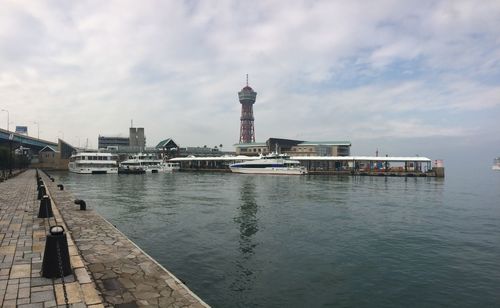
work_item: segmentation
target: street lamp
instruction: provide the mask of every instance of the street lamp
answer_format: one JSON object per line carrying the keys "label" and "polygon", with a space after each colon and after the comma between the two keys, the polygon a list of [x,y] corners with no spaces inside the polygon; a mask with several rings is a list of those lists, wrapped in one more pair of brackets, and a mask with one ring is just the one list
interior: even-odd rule
{"label": "street lamp", "polygon": [[9,130],[10,114],[8,110],[4,109],[1,109],[1,111],[7,112],[7,117],[8,115],[7,120],[7,131],[9,131]]}
{"label": "street lamp", "polygon": [[32,122],[37,125],[37,139],[39,139],[39,123],[35,121]]}

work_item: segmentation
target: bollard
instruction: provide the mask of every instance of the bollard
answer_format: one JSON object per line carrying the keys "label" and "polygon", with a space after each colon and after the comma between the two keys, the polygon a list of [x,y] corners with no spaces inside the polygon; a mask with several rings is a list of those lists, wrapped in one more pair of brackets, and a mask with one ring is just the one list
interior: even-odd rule
{"label": "bollard", "polygon": [[86,210],[86,204],[84,200],[77,199],[73,202],[76,204],[80,205],[80,210]]}
{"label": "bollard", "polygon": [[62,184],[58,184],[57,186],[60,190],[64,190],[64,185]]}
{"label": "bollard", "polygon": [[46,190],[44,185],[42,185],[44,184],[40,185],[40,187],[38,191],[38,200],[41,200],[44,195],[46,195]]}
{"label": "bollard", "polygon": [[47,236],[42,265],[42,276],[46,278],[60,278],[72,274],[72,272],[69,255],[68,245],[66,235],[62,226],[57,225],[50,228],[50,232]]}
{"label": "bollard", "polygon": [[51,206],[51,201],[49,197],[50,196],[44,195],[41,200],[39,209],[38,218],[48,218],[53,217],[53,212]]}

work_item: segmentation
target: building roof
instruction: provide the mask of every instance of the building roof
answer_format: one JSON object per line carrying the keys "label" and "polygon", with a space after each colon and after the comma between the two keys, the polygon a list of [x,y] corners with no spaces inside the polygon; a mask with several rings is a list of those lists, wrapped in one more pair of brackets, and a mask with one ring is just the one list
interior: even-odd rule
{"label": "building roof", "polygon": [[157,150],[159,148],[163,148],[167,146],[169,143],[173,143],[174,147],[178,147],[177,144],[172,140],[174,139],[169,138],[167,139],[166,139],[158,143],[156,146]]}
{"label": "building roof", "polygon": [[263,147],[267,146],[266,142],[255,142],[251,143],[240,143],[232,145],[238,148],[242,148],[257,147]]}
{"label": "building roof", "polygon": [[307,145],[342,145],[351,146],[351,142],[349,141],[305,141],[307,142],[302,142],[297,145],[301,145],[304,146]]}
{"label": "building roof", "polygon": [[51,146],[47,146],[49,145],[46,146],[39,151],[40,152],[59,152],[56,149]]}
{"label": "building roof", "polygon": [[[291,156],[290,160],[307,161],[362,161],[367,162],[371,161],[376,162],[432,162],[430,158],[424,157],[402,157],[368,156]],[[216,161],[255,160],[260,158],[248,156],[240,155],[238,156],[232,156],[210,157],[190,157],[174,158],[170,160],[175,162],[184,161]]]}

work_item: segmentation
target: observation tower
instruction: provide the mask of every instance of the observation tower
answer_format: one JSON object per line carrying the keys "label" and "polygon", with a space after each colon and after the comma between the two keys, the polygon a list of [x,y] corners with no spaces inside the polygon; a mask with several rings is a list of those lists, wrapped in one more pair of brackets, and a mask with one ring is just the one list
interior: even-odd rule
{"label": "observation tower", "polygon": [[253,111],[253,105],[255,102],[257,93],[248,85],[248,73],[247,78],[246,86],[239,92],[238,91],[239,100],[242,106],[241,112],[240,123],[240,134],[239,143],[251,143],[255,142],[254,120]]}

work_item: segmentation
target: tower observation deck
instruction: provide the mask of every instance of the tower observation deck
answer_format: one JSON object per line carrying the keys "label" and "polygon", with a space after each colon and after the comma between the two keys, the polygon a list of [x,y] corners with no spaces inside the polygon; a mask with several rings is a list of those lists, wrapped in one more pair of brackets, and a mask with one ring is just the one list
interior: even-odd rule
{"label": "tower observation deck", "polygon": [[247,77],[247,84],[239,93],[238,91],[239,100],[242,106],[241,112],[240,123],[240,134],[239,143],[250,143],[255,142],[254,118],[253,113],[253,104],[255,103],[257,94],[248,84],[248,74]]}

